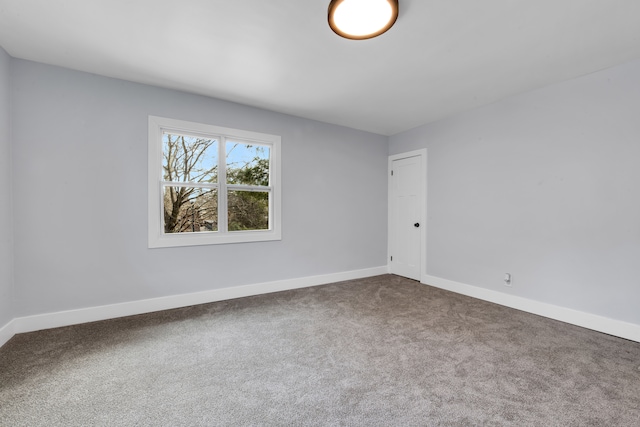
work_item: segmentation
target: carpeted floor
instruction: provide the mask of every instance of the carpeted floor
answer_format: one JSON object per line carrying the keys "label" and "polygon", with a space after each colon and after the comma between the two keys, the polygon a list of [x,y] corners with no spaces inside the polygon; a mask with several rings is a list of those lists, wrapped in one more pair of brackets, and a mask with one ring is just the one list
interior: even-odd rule
{"label": "carpeted floor", "polygon": [[329,285],[18,335],[0,349],[0,425],[5,426],[353,426],[437,426],[505,425],[524,426],[640,426],[640,344],[436,289],[396,276],[386,275]]}

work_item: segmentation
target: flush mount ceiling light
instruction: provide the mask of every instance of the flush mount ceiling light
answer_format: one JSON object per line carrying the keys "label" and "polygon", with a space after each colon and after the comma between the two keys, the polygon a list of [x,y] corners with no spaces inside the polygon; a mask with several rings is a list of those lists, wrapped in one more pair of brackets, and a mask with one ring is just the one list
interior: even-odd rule
{"label": "flush mount ceiling light", "polygon": [[346,38],[359,40],[372,38],[382,34],[391,28],[397,19],[398,13],[398,0],[331,0],[328,11],[328,17],[329,25],[336,34]]}

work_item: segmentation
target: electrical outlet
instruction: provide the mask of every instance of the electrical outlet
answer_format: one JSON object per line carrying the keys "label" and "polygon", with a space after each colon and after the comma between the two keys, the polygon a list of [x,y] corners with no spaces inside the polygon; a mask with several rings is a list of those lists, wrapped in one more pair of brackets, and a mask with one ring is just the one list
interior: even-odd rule
{"label": "electrical outlet", "polygon": [[504,280],[504,285],[510,287],[512,286],[512,277],[510,273],[505,273]]}

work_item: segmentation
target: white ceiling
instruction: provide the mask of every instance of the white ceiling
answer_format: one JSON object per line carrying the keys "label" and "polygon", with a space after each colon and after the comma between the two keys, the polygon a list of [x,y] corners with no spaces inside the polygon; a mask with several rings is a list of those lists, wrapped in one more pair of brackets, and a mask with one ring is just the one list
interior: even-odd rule
{"label": "white ceiling", "polygon": [[361,41],[342,40],[329,29],[326,19],[328,0],[0,0],[0,44],[11,56],[127,80],[187,91],[385,135],[389,135],[512,95],[640,58],[640,0],[400,0],[400,15],[393,29],[378,38]]}

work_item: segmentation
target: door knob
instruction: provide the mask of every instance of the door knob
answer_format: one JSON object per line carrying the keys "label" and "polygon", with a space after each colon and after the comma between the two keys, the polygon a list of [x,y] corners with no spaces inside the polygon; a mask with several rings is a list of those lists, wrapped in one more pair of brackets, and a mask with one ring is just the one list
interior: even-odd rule
{"label": "door knob", "polygon": [[414,225],[414,227],[418,228],[420,225],[420,224],[416,222]]}

